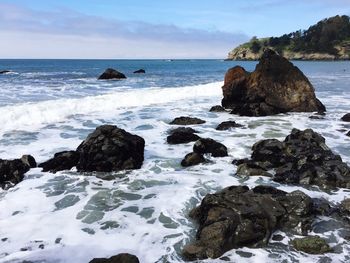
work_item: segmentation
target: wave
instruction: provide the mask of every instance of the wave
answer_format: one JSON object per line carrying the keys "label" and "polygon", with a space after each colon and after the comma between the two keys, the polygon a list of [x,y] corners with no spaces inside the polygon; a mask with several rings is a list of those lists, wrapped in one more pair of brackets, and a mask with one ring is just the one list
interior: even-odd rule
{"label": "wave", "polygon": [[61,121],[74,114],[89,114],[93,113],[106,112],[120,108],[129,107],[145,106],[155,104],[160,104],[197,97],[209,97],[221,95],[221,90],[222,82],[214,82],[214,83],[192,86],[187,86],[176,88],[162,88],[158,87],[143,89],[131,89],[123,90],[103,95],[91,96],[75,99],[62,99],[52,100],[34,103],[25,103],[2,107],[0,109],[0,134],[13,130],[20,129],[33,129],[38,128],[45,124],[55,123]]}

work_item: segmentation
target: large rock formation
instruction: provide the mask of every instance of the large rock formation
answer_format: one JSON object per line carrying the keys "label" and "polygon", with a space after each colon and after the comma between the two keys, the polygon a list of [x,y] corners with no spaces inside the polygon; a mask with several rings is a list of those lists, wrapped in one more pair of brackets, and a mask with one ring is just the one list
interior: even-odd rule
{"label": "large rock formation", "polygon": [[250,190],[245,186],[231,186],[216,193],[206,195],[199,206],[190,212],[190,216],[198,222],[199,226],[196,236],[196,241],[186,246],[183,251],[184,257],[190,260],[210,258],[217,258],[230,249],[242,247],[261,247],[266,245],[274,231],[279,230],[304,235],[311,229],[311,224],[315,216],[313,209],[313,200],[301,191],[296,191],[288,193],[269,186],[258,186]]}
{"label": "large rock formation", "polygon": [[24,155],[21,159],[7,160],[0,159],[0,187],[4,189],[6,189],[17,184],[23,180],[24,176],[24,174],[30,170],[30,168],[35,168],[36,166],[36,162],[34,158],[32,156],[28,155]]}
{"label": "large rock formation", "polygon": [[263,54],[254,72],[250,73],[243,68],[238,66],[230,69],[225,76],[224,86],[222,87],[224,97],[221,103],[223,107],[232,109],[232,113],[247,116],[263,116],[289,112],[322,112],[326,110],[323,104],[316,98],[313,86],[302,72],[290,62],[273,51],[268,49]]}
{"label": "large rock formation", "polygon": [[98,79],[100,80],[115,79],[126,79],[126,76],[122,73],[114,69],[110,68],[106,69],[104,73],[100,75]]}
{"label": "large rock formation", "polygon": [[96,258],[90,261],[89,263],[139,263],[139,261],[137,257],[133,255],[127,253],[123,253],[115,256],[113,256],[109,258]]}
{"label": "large rock formation", "polygon": [[131,134],[113,125],[103,125],[96,128],[96,130],[92,133],[81,143],[77,149],[79,156],[79,161],[77,165],[78,171],[95,171],[106,172],[117,171],[127,169],[139,169],[142,165],[144,158],[144,150],[145,142],[143,138],[139,136]]}
{"label": "large rock formation", "polygon": [[278,182],[294,184],[315,185],[325,188],[343,187],[350,188],[350,169],[347,164],[343,162],[341,157],[330,150],[325,143],[325,139],[319,134],[310,129],[302,131],[297,129],[293,129],[283,142],[275,139],[269,139],[260,141],[253,145],[252,150],[251,160],[242,160],[235,163],[239,163],[238,171],[242,165],[246,165],[256,172],[256,169],[260,169],[263,171],[274,170],[273,180]]}

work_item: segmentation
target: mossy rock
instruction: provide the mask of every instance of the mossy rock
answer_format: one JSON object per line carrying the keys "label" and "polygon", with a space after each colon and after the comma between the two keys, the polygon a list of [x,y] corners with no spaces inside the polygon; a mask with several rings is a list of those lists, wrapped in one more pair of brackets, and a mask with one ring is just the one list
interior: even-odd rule
{"label": "mossy rock", "polygon": [[311,254],[323,254],[329,252],[333,251],[332,250],[325,240],[318,236],[307,236],[309,237],[299,238],[293,239],[291,243],[296,250]]}

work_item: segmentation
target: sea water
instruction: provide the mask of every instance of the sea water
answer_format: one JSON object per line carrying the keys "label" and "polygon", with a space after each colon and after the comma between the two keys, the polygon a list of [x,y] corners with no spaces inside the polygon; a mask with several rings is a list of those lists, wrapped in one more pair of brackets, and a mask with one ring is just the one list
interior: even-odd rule
{"label": "sea water", "polygon": [[[44,174],[38,167],[29,171],[22,182],[8,190],[0,190],[0,262],[11,262],[86,263],[96,257],[107,257],[125,252],[137,255],[141,262],[182,262],[181,251],[184,245],[194,240],[197,226],[188,216],[189,211],[197,205],[205,195],[231,185],[246,185],[250,187],[260,184],[272,185],[288,192],[299,189],[313,197],[323,197],[335,204],[350,196],[350,191],[345,189],[325,192],[313,187],[290,186],[273,182],[270,178],[258,176],[247,178],[235,177],[236,166],[231,164],[233,159],[250,157],[252,145],[259,140],[269,138],[283,139],[294,128],[303,129],[312,128],[326,138],[326,142],[334,152],[339,153],[345,162],[350,163],[350,138],[345,135],[350,129],[350,125],[340,121],[341,116],[350,111],[350,62],[294,62],[307,76],[315,88],[316,94],[327,108],[327,115],[322,119],[309,119],[310,113],[292,113],[266,117],[241,117],[227,113],[208,112],[211,106],[219,104],[222,98],[221,88],[226,70],[236,65],[242,65],[249,71],[253,71],[257,62],[239,62],[216,60],[0,60],[0,69],[10,69],[12,73],[0,75],[0,159],[18,158],[24,154],[32,154],[39,163],[48,160],[58,151],[73,150],[98,126],[104,124],[112,124],[145,138],[145,160],[141,169],[114,173],[79,173],[75,170]],[[322,235],[335,249],[335,253],[314,256],[294,251],[289,245],[291,236],[283,234],[285,238],[280,242],[271,241],[268,247],[259,249],[243,248],[229,251],[220,259],[208,259],[200,262],[302,262],[349,262],[350,243],[345,237],[343,226],[328,218],[319,218],[314,225],[312,234]],[[168,124],[172,119],[179,116],[191,116],[206,120],[206,124],[194,126],[201,137],[210,137],[228,146],[229,157],[209,158],[211,162],[183,169],[180,164],[183,157],[192,150],[193,143],[178,145],[170,145],[166,143],[167,132],[174,127]],[[116,68],[127,75],[128,79],[119,81],[100,81],[96,78],[108,67]],[[245,127],[226,131],[218,131],[214,128],[220,123],[232,119]],[[132,74],[138,68],[144,68],[147,74]]]}

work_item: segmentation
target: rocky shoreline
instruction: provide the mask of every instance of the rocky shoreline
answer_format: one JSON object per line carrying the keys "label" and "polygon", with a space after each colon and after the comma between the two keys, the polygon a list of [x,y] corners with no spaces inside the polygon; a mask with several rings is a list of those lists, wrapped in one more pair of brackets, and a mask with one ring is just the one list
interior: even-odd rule
{"label": "rocky shoreline", "polygon": [[[350,211],[350,198],[337,204],[318,198],[313,198],[300,190],[287,192],[274,187],[261,184],[253,188],[242,185],[230,185],[215,193],[207,194],[196,208],[190,212],[189,217],[196,222],[198,227],[195,240],[183,246],[183,260],[193,260],[220,257],[229,250],[244,247],[266,247],[274,237],[275,231],[283,231],[291,235],[302,236],[294,238],[290,244],[295,250],[313,254],[332,253],[332,248],[327,241],[312,233],[314,223],[322,217],[331,218],[348,227]],[[350,189],[350,169],[346,163],[326,145],[326,139],[311,129],[301,130],[293,129],[284,141],[273,139],[258,141],[253,145],[250,159],[231,160],[237,171],[236,177],[266,176],[281,185],[314,186],[323,191],[340,188]],[[317,112],[324,115],[326,108],[316,97],[313,86],[301,71],[285,59],[273,51],[267,50],[262,56],[254,72],[250,73],[240,67],[230,68],[225,77],[222,105],[213,106],[210,111],[218,113],[227,112],[237,115],[258,117],[295,112]],[[128,132],[114,125],[100,125],[75,149],[56,153],[52,158],[38,165],[44,171],[53,173],[76,168],[79,175],[88,175],[94,172],[108,173],[141,168],[146,158],[144,154],[147,143],[142,137]],[[174,146],[181,144],[193,144],[192,152],[186,154],[181,162],[182,169],[208,162],[208,159],[228,157],[228,146],[204,135],[195,129],[207,121],[193,116],[180,116],[169,122],[169,132],[163,141]],[[0,187],[7,189],[21,182],[25,177],[26,172],[38,166],[35,160],[31,155],[25,155],[21,158],[13,160],[0,160]],[[95,258],[90,263],[116,262],[139,263],[139,258],[129,254],[120,254],[109,258]],[[212,128],[220,132],[246,128],[239,123],[231,120],[219,123]],[[100,79],[124,78],[120,72],[108,69]],[[348,113],[340,121],[350,121]]]}

